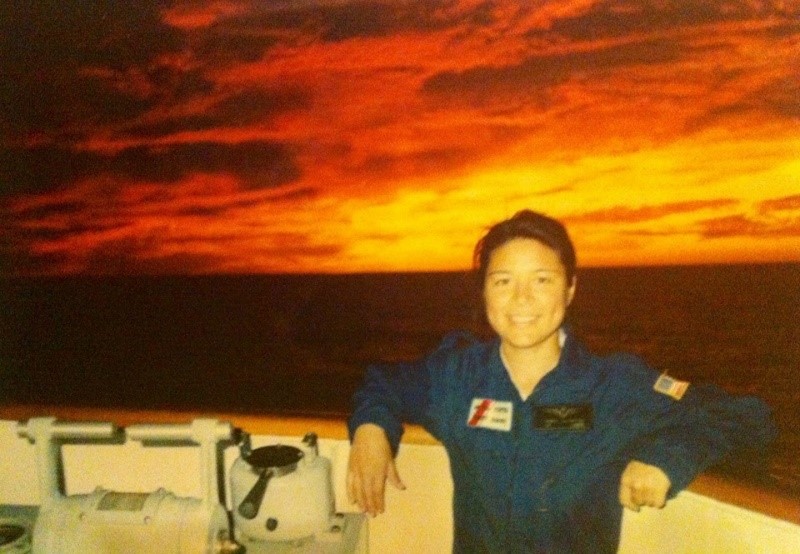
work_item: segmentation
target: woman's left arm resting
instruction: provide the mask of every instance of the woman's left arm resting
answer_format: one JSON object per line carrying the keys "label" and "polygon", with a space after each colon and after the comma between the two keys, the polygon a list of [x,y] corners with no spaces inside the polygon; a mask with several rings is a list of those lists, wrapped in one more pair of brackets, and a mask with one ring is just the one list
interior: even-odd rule
{"label": "woman's left arm resting", "polygon": [[757,397],[732,395],[713,385],[691,385],[682,399],[676,400],[669,399],[670,403],[665,411],[653,419],[653,426],[645,435],[635,441],[627,453],[630,462],[623,473],[620,488],[620,501],[626,506],[633,507],[637,499],[645,499],[637,504],[662,507],[667,498],[671,498],[690,484],[697,475],[732,452],[745,449],[764,450],[776,436],[777,432],[769,406]]}
{"label": "woman's left arm resting", "polygon": [[619,496],[620,505],[638,512],[641,506],[645,506],[659,508],[663,508],[666,503],[667,497],[671,485],[671,481],[665,472],[656,466],[634,460],[629,462],[622,474],[620,481]]}

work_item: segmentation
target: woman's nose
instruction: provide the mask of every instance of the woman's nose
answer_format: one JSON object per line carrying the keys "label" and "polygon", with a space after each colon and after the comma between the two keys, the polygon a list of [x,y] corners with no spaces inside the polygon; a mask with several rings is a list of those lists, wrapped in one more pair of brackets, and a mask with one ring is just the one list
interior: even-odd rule
{"label": "woman's nose", "polygon": [[514,288],[514,292],[513,299],[519,302],[527,302],[531,300],[534,296],[534,288],[531,282],[524,280],[517,283]]}

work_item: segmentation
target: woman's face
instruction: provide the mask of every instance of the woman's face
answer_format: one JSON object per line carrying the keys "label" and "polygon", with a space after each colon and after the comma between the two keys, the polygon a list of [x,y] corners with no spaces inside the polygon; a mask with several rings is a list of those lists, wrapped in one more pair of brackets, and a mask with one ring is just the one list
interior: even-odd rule
{"label": "woman's face", "polygon": [[534,348],[548,342],[558,340],[558,331],[575,291],[575,282],[568,283],[563,266],[556,251],[534,239],[519,238],[511,240],[496,248],[490,255],[483,292],[488,321],[500,338],[505,350]]}

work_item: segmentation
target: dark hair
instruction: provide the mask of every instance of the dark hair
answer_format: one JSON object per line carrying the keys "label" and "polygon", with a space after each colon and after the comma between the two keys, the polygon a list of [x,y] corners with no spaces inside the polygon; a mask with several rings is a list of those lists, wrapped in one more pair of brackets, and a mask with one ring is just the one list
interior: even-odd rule
{"label": "dark hair", "polygon": [[558,254],[566,273],[567,283],[572,283],[576,269],[576,256],[573,244],[563,224],[556,220],[545,215],[529,210],[523,210],[518,212],[512,217],[493,225],[486,234],[476,245],[473,256],[473,268],[477,275],[479,285],[483,287],[489,261],[493,251],[512,239],[521,238],[527,238],[536,240],[554,250]]}

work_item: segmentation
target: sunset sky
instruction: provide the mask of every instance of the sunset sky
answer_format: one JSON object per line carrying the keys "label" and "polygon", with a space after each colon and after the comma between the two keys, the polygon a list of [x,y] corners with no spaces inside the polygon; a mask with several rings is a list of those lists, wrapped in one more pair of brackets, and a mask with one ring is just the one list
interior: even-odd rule
{"label": "sunset sky", "polygon": [[597,0],[493,1],[208,0],[107,2],[11,0],[0,7],[0,275],[355,272],[452,270],[468,268],[474,243],[490,224],[528,206],[565,221],[576,243],[580,265],[588,266],[800,261],[800,1]]}

